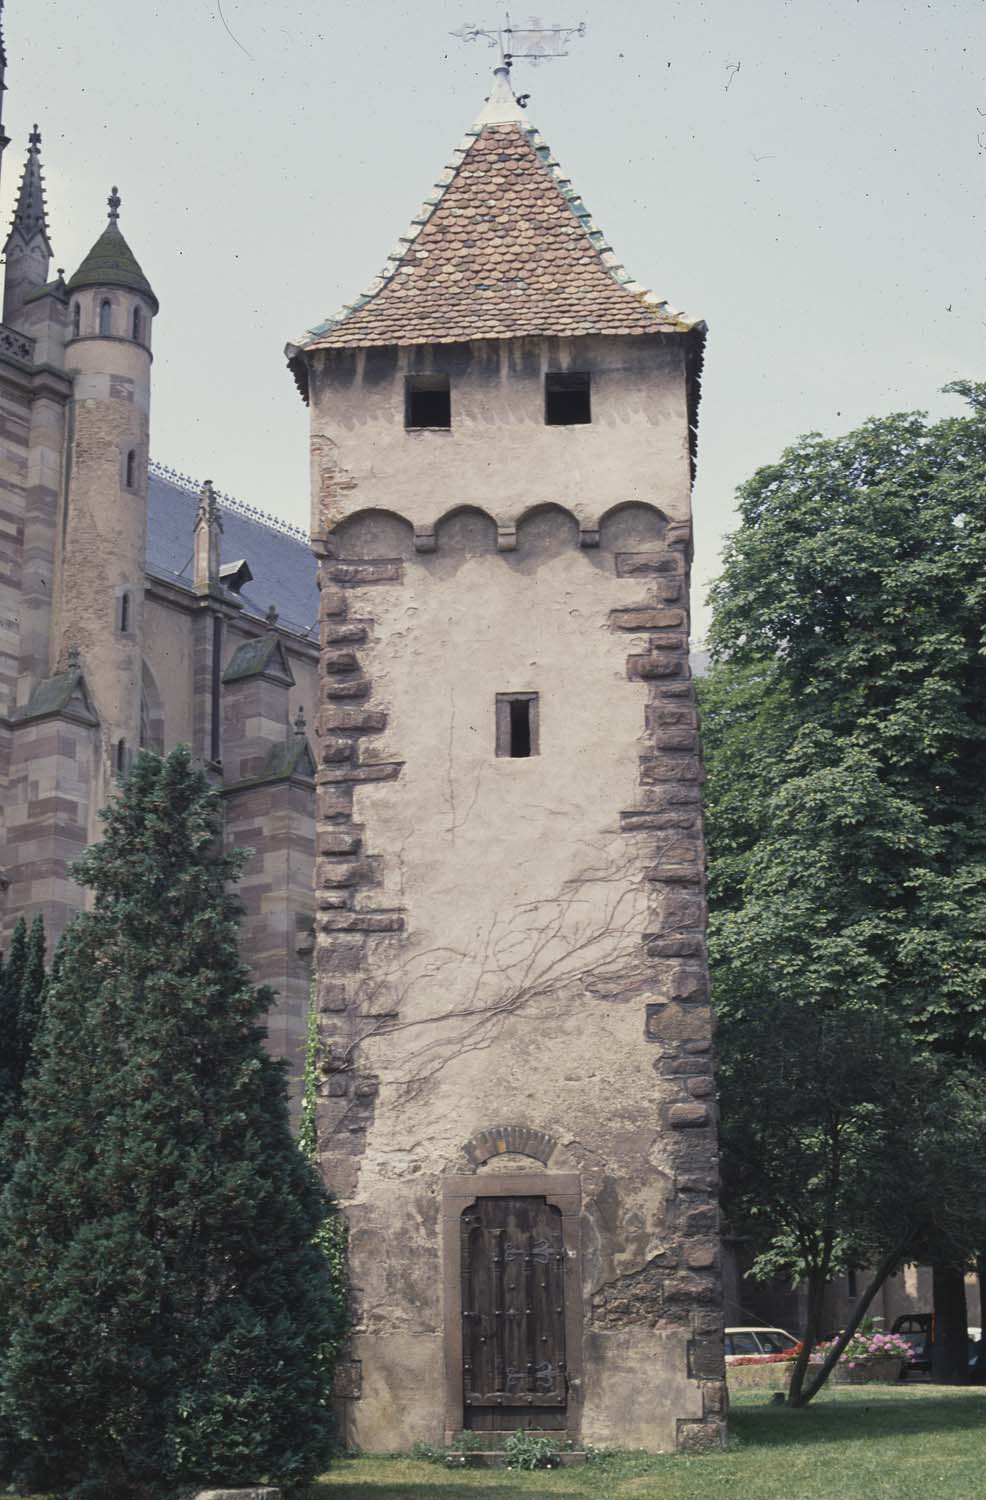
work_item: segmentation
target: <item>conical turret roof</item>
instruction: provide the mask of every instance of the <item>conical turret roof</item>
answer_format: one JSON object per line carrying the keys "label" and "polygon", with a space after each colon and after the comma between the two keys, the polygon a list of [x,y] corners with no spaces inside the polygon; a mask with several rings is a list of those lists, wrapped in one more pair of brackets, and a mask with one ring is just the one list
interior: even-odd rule
{"label": "conical turret roof", "polygon": [[7,242],[7,249],[15,238],[27,245],[37,238],[42,240],[46,254],[50,257],[52,252],[48,237],[40,152],[41,137],[36,124],[29,137],[28,151],[10,231]]}
{"label": "conical turret roof", "polygon": [[705,325],[673,309],[625,272],[588,210],[512,94],[506,69],[500,69],[490,99],[381,273],[362,297],[288,348],[289,357],[324,348],[406,345],[534,336],[686,334]]}
{"label": "conical turret roof", "polygon": [[99,286],[122,287],[141,292],[150,300],[156,314],[159,306],[156,296],[118,225],[118,213],[121,200],[114,185],[109,199],[110,211],[108,224],[67,284],[70,292],[86,287]]}

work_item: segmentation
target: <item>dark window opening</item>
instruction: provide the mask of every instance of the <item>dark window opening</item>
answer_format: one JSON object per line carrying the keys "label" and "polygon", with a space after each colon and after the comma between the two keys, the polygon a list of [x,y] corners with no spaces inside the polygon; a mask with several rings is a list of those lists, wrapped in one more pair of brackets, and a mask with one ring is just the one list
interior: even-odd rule
{"label": "dark window opening", "polygon": [[134,341],[140,342],[142,338],[142,320],[141,309],[135,305],[133,310],[132,323],[132,336]]}
{"label": "dark window opening", "polygon": [[122,633],[126,633],[129,629],[130,619],[130,597],[128,592],[124,592],[120,597],[119,610],[119,629]]}
{"label": "dark window opening", "polygon": [[539,724],[538,695],[531,693],[518,694],[498,694],[496,702],[496,753],[498,757],[527,758],[539,754]]}
{"label": "dark window opening", "polygon": [[111,302],[107,299],[101,302],[99,312],[99,333],[104,336],[111,334]]}
{"label": "dark window opening", "polygon": [[135,450],[129,450],[126,457],[125,476],[125,484],[128,489],[132,489],[135,487],[136,473],[136,454]]}
{"label": "dark window opening", "polygon": [[125,774],[127,758],[126,740],[122,738],[118,740],[116,747],[115,759],[116,773],[120,775]]}
{"label": "dark window opening", "polygon": [[405,427],[410,428],[428,428],[449,429],[451,425],[451,413],[449,379],[447,375],[415,375],[407,378],[405,393]]}
{"label": "dark window opening", "polygon": [[590,390],[590,377],[588,373],[548,373],[545,378],[545,422],[549,425],[570,425],[587,424],[591,422]]}
{"label": "dark window opening", "polygon": [[73,337],[78,337],[80,333],[81,317],[81,309],[80,305],[77,301],[73,306],[72,313],[72,323]]}

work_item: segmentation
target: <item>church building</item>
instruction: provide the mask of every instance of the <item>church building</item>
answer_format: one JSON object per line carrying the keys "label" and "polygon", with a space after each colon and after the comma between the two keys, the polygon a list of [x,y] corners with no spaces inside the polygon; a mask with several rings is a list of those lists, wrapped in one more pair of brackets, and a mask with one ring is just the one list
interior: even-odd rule
{"label": "church building", "polygon": [[716,1139],[696,711],[688,662],[691,490],[705,327],[630,279],[514,94],[504,65],[488,100],[378,277],[358,300],[288,347],[289,364],[311,412],[312,535],[321,582],[316,792],[315,969],[325,1068],[319,1118],[324,1170],[348,1217],[353,1311],[351,1346],[338,1383],[349,1443],[387,1451],[472,1430],[494,1443],[519,1428],[581,1443],[695,1452],[722,1444],[725,1429]]}
{"label": "church building", "polygon": [[[51,272],[53,252],[42,178],[40,132],[31,132],[13,220],[6,242],[0,360],[0,949],[19,917],[44,916],[50,950],[85,896],[68,874],[72,862],[100,833],[99,813],[140,745],[162,752],[186,742],[222,791],[229,842],[254,850],[240,888],[245,905],[242,948],[257,977],[279,991],[269,1027],[271,1050],[287,1058],[297,1097],[307,1019],[313,911],[314,761],[305,728],[317,699],[317,593],[314,563],[306,535],[149,461],[153,331],[159,303],[121,228],[121,196],[112,188],[107,221],[81,265],[69,277]],[[0,44],[0,103],[7,63]],[[0,124],[0,159],[9,142]]]}

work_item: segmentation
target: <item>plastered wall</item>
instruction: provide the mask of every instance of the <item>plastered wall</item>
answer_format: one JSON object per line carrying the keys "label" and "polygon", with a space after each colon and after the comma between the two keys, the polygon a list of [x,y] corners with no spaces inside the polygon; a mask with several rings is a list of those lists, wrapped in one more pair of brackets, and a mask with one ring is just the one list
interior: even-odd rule
{"label": "plastered wall", "polygon": [[[312,361],[312,528],[316,535],[363,507],[397,510],[417,527],[427,528],[455,504],[475,504],[506,525],[540,502],[565,502],[583,525],[590,526],[612,505],[637,499],[658,506],[669,519],[686,520],[689,514],[689,444],[684,347],[674,340],[595,338],[575,340],[524,340],[415,348],[323,352]],[[441,371],[449,374],[452,424],[450,430],[404,430],[405,381],[415,371]],[[591,372],[592,423],[583,426],[553,427],[544,423],[544,375],[548,370]]]}
{"label": "plastered wall", "polygon": [[[501,353],[495,382],[478,354],[453,387],[453,438],[436,432],[433,464],[393,407],[403,379],[398,359],[387,396],[370,393],[360,415],[355,387],[325,381],[312,413],[314,483],[332,527],[324,541],[316,949],[321,1027],[330,1053],[320,1112],[325,1171],[349,1215],[355,1320],[352,1358],[344,1373],[349,1438],[368,1448],[391,1448],[448,1433],[449,1322],[440,1234],[442,1183],[451,1174],[492,1168],[471,1156],[469,1141],[508,1129],[524,1146],[509,1164],[578,1175],[581,1186],[581,1375],[569,1407],[579,1436],[589,1442],[692,1449],[721,1441],[723,1408],[710,1018],[703,946],[704,903],[695,716],[687,665],[688,441],[683,367],[675,350],[622,350],[627,436],[601,398],[588,428],[546,429],[536,401],[549,345],[537,363]],[[538,694],[540,753],[527,759],[496,755],[496,694]],[[617,361],[599,340],[577,356]]]}

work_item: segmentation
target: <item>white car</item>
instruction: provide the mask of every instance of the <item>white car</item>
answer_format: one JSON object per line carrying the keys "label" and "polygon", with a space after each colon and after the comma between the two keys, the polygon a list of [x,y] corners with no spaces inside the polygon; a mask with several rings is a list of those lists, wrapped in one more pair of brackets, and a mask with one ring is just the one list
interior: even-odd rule
{"label": "white car", "polygon": [[782,1329],[767,1327],[744,1327],[725,1329],[725,1355],[727,1363],[732,1359],[784,1355],[794,1356],[802,1346],[798,1340]]}

